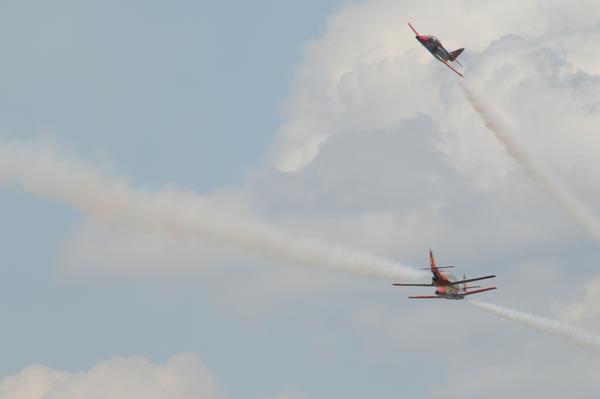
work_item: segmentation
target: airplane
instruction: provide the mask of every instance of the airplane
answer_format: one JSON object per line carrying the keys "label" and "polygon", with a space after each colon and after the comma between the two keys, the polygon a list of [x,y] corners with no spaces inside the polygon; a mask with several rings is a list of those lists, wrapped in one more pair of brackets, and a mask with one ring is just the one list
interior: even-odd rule
{"label": "airplane", "polygon": [[440,41],[435,36],[429,35],[420,35],[410,23],[408,23],[409,27],[412,29],[416,36],[416,39],[437,59],[443,63],[447,66],[453,71],[460,76],[464,78],[464,76],[449,64],[448,61],[456,62],[459,66],[464,67],[457,59],[460,54],[464,51],[464,47],[450,52],[444,48]]}
{"label": "airplane", "polygon": [[433,274],[431,284],[416,284],[394,283],[393,286],[428,287],[438,287],[434,296],[409,296],[410,299],[438,299],[461,300],[470,295],[497,289],[497,287],[489,287],[470,291],[470,289],[482,287],[478,286],[474,286],[468,287],[468,283],[496,277],[495,275],[489,275],[467,279],[464,274],[462,280],[458,280],[450,273],[439,271],[442,269],[452,268],[455,266],[446,266],[438,267],[431,249],[429,252],[430,262],[430,267],[423,270],[430,270]]}

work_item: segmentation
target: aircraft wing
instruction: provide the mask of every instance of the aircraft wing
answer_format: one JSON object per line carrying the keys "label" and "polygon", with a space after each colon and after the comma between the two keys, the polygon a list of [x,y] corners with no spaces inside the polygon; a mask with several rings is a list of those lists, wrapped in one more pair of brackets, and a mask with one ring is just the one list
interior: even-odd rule
{"label": "aircraft wing", "polygon": [[494,278],[497,276],[495,275],[488,275],[486,276],[468,279],[466,279],[458,281],[454,281],[450,282],[451,285],[455,285],[477,281],[487,279]]}
{"label": "aircraft wing", "polygon": [[412,29],[415,34],[415,35],[419,36],[419,34],[412,25],[411,23],[408,23],[409,27]]}
{"label": "aircraft wing", "polygon": [[461,77],[464,78],[464,76],[450,65],[447,61],[441,61],[453,71]]}
{"label": "aircraft wing", "polygon": [[481,293],[483,292],[497,289],[497,287],[490,287],[486,288],[477,290],[471,291],[464,293],[465,296],[474,294]]}
{"label": "aircraft wing", "polygon": [[428,284],[411,284],[397,283],[392,284],[395,286],[401,286],[418,287],[431,287],[434,285],[430,283]]}
{"label": "aircraft wing", "polygon": [[412,299],[440,299],[440,297],[436,296],[410,296],[407,298]]}

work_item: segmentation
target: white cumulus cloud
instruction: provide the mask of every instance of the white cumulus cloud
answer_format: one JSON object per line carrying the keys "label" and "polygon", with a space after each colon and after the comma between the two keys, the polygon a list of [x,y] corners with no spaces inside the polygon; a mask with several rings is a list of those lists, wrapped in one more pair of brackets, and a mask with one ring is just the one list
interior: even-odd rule
{"label": "white cumulus cloud", "polygon": [[86,372],[78,373],[71,373],[55,370],[42,366],[30,366],[16,375],[3,378],[0,382],[0,396],[4,399],[162,399],[219,399],[223,396],[211,373],[194,355],[184,354],[171,358],[164,365],[154,364],[143,358],[137,357],[128,358],[116,357],[109,360],[100,362]]}

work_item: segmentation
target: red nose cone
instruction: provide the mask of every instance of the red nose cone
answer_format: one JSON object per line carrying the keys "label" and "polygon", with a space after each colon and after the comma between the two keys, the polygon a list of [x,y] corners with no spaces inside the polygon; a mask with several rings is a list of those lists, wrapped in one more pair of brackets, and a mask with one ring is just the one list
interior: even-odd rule
{"label": "red nose cone", "polygon": [[428,38],[425,36],[416,36],[417,39],[421,41],[425,41],[424,42],[428,41]]}

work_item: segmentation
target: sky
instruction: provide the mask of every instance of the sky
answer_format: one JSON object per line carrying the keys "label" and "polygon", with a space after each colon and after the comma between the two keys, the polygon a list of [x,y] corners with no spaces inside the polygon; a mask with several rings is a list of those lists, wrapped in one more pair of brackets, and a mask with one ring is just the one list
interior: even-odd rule
{"label": "sky", "polygon": [[[512,322],[463,301],[408,301],[407,294],[428,295],[430,290],[393,288],[392,281],[421,279],[417,268],[427,266],[427,251],[432,247],[440,265],[456,265],[459,275],[497,274],[498,290],[481,295],[481,300],[600,333],[599,177],[600,57],[593,49],[600,38],[599,7],[594,1],[451,1],[344,1],[164,2],[118,1],[90,2],[4,1],[0,7],[2,70],[0,85],[0,238],[0,311],[4,319],[0,343],[0,397],[13,399],[134,398],[220,398],[293,399],[409,396],[414,398],[597,397],[599,352]],[[450,49],[463,47],[464,83],[415,42],[409,21],[423,34],[434,34]]]}

